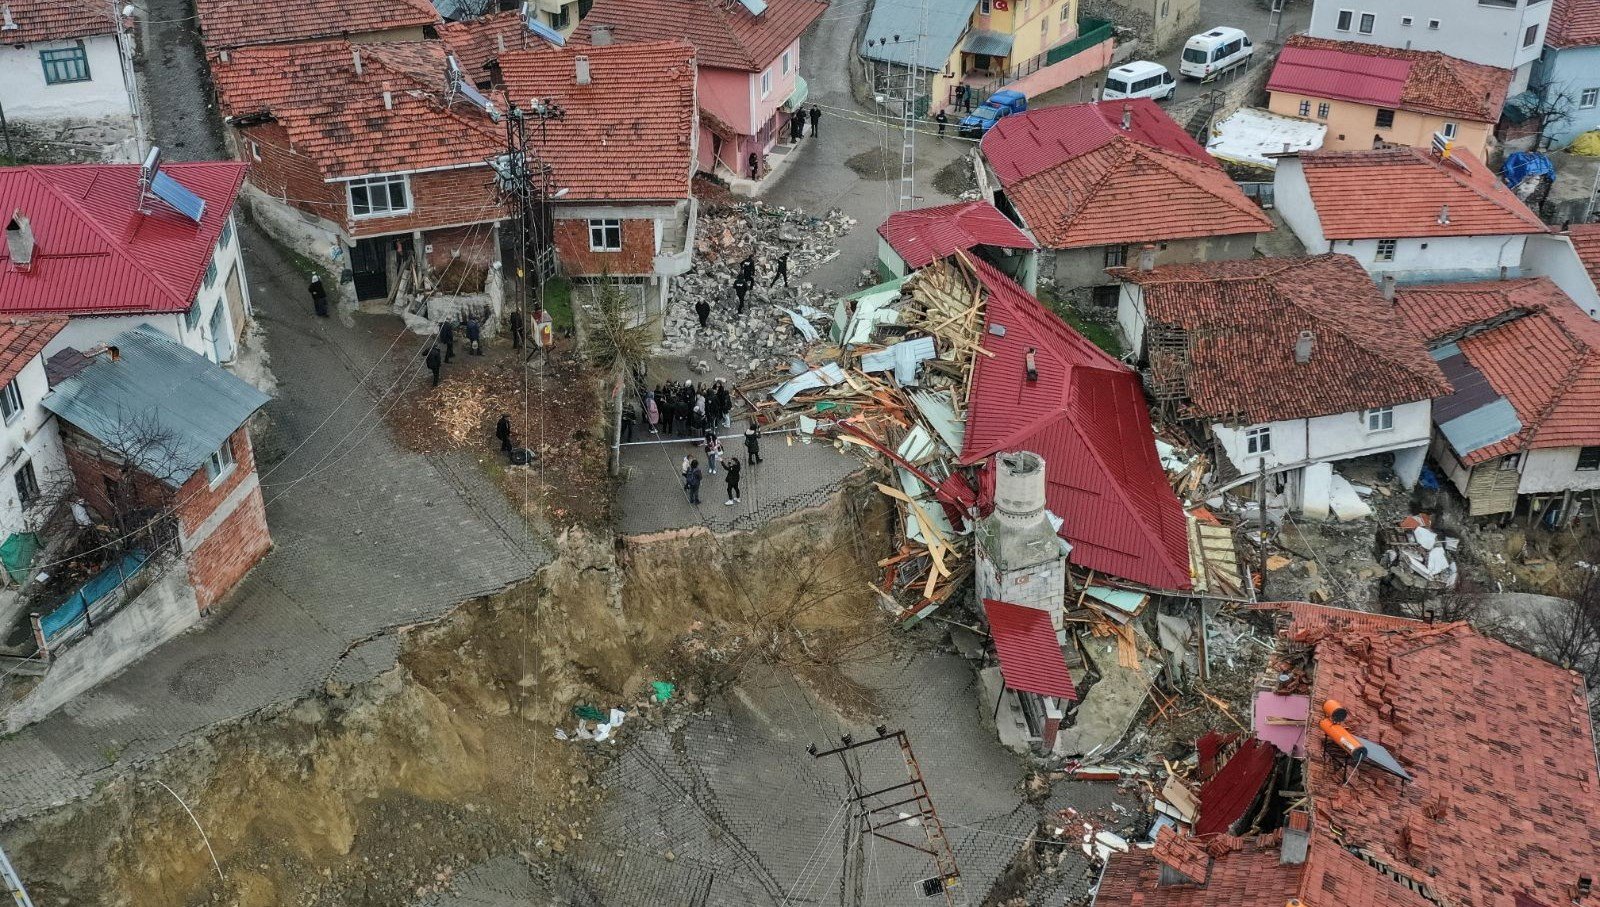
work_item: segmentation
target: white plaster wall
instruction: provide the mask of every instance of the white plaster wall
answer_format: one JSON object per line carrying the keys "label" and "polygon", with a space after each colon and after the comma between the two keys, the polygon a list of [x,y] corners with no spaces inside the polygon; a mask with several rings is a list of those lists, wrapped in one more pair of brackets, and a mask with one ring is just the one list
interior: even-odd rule
{"label": "white plaster wall", "polygon": [[1298,157],[1280,158],[1274,174],[1274,207],[1310,254],[1319,254],[1329,251],[1304,173],[1302,164]]}
{"label": "white plaster wall", "polygon": [[1509,276],[1520,276],[1526,239],[1524,235],[1500,236],[1460,236],[1417,238],[1397,238],[1393,261],[1376,261],[1379,238],[1333,241],[1331,251],[1352,256],[1373,276],[1392,274],[1398,282],[1449,282],[1498,278],[1500,266],[1507,267]]}
{"label": "white plaster wall", "polygon": [[15,482],[16,473],[26,463],[32,463],[39,486],[46,495],[71,480],[60,441],[57,420],[39,403],[48,392],[43,356],[36,356],[16,378],[23,405],[21,412],[9,423],[0,426],[0,542],[13,533],[31,528],[20,501]]}
{"label": "white plaster wall", "polygon": [[904,276],[907,272],[907,267],[905,261],[892,247],[887,240],[880,235],[878,239],[878,259],[892,276],[897,277]]}
{"label": "white plaster wall", "polygon": [[40,53],[44,50],[66,49],[76,46],[76,40],[31,43],[22,46],[0,45],[0,101],[4,105],[6,117],[11,120],[80,120],[110,117],[133,117],[115,35],[106,34],[83,38],[90,80],[50,85],[46,83]]}
{"label": "white plaster wall", "polygon": [[1572,490],[1600,489],[1600,470],[1576,471],[1580,447],[1538,449],[1528,451],[1524,458],[1518,490],[1519,494],[1545,493]]}
{"label": "white plaster wall", "polygon": [[1333,461],[1427,444],[1431,427],[1431,401],[1424,400],[1394,406],[1394,428],[1380,431],[1367,431],[1364,414],[1357,412],[1270,423],[1272,448],[1263,458],[1246,454],[1245,431],[1256,426],[1230,427],[1214,423],[1211,429],[1229,458],[1242,474],[1257,473],[1264,458],[1268,472],[1319,461]]}
{"label": "white plaster wall", "polygon": [[[1308,31],[1312,36],[1419,50],[1444,52],[1473,62],[1510,69],[1531,63],[1541,52],[1552,3],[1521,0],[1512,8],[1483,6],[1472,0],[1329,0],[1316,0]],[[1375,13],[1373,34],[1365,35],[1357,30],[1361,13]],[[1342,31],[1336,29],[1338,10],[1353,10],[1351,30]],[[1538,35],[1530,47],[1523,47],[1524,30],[1531,25],[1539,25]],[[1427,26],[1433,18],[1440,21],[1438,30]],[[1412,26],[1402,25],[1402,17],[1412,17]]]}
{"label": "white plaster wall", "polygon": [[1118,322],[1123,348],[1131,353],[1134,361],[1141,361],[1143,356],[1142,344],[1144,339],[1144,333],[1148,320],[1143,301],[1142,287],[1136,284],[1124,283],[1120,292],[1118,308]]}
{"label": "white plaster wall", "polygon": [[[1572,245],[1569,237],[1558,234],[1545,234],[1527,237],[1523,253],[1523,268],[1526,274],[1548,277],[1592,317],[1600,318],[1600,293]],[[1600,82],[1600,72],[1595,77]]]}

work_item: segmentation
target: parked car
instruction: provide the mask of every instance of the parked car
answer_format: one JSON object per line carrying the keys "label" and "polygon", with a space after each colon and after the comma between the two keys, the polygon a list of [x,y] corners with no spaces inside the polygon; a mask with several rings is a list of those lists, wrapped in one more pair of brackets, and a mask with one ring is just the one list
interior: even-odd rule
{"label": "parked car", "polygon": [[1109,70],[1104,83],[1103,100],[1134,98],[1150,98],[1157,101],[1170,99],[1175,92],[1176,80],[1165,66],[1151,61],[1139,60]]}
{"label": "parked car", "polygon": [[1248,61],[1253,54],[1253,44],[1244,31],[1237,28],[1219,27],[1193,36],[1186,42],[1180,65],[1180,71],[1183,75],[1203,80]]}
{"label": "parked car", "polygon": [[980,137],[985,134],[1001,119],[1011,114],[1025,112],[1028,108],[1027,99],[1021,92],[1013,90],[1003,90],[992,95],[971,113],[964,117],[959,124],[959,134],[964,137]]}

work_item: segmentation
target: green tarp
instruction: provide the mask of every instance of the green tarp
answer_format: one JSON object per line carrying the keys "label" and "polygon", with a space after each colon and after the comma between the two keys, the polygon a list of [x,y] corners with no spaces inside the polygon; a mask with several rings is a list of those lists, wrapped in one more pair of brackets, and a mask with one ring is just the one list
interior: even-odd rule
{"label": "green tarp", "polygon": [[0,560],[11,579],[19,583],[23,581],[39,547],[39,538],[34,532],[13,533],[0,547]]}

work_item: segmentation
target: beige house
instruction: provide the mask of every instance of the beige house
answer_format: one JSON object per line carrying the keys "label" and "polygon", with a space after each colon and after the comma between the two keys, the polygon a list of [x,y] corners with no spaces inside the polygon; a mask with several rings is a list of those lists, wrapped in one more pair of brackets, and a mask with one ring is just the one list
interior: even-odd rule
{"label": "beige house", "polygon": [[1438,133],[1481,159],[1488,158],[1494,125],[1498,121],[1512,75],[1511,71],[1472,63],[1437,52],[1408,51],[1374,45],[1297,36],[1289,39],[1267,83],[1270,112],[1324,124],[1327,128],[1323,151],[1364,150],[1392,145],[1428,147]]}
{"label": "beige house", "polygon": [[[1132,29],[1141,39],[1141,56],[1153,59],[1154,53],[1171,48],[1204,28],[1201,22],[1200,0],[1105,0],[1114,10],[1114,19],[1119,27]],[[1107,10],[1103,7],[1096,11],[1104,15]]]}

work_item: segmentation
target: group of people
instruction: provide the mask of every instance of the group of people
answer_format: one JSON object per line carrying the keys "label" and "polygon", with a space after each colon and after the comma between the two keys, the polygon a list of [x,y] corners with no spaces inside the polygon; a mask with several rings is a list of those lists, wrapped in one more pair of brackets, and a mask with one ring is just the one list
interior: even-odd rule
{"label": "group of people", "polygon": [[[818,135],[821,112],[819,107],[814,104],[809,107],[802,107],[792,115],[789,125],[791,143],[798,143],[804,135],[807,122],[810,126],[810,132],[813,137]],[[751,152],[748,156],[749,177],[754,181],[761,178],[763,160],[759,152]]]}
{"label": "group of people", "polygon": [[684,436],[700,435],[719,426],[731,427],[732,397],[723,380],[718,378],[709,388],[703,384],[697,386],[687,379],[681,384],[662,384],[644,393],[642,405],[645,421],[652,435],[661,434]]}
{"label": "group of people", "polygon": [[[706,471],[702,473],[699,461],[693,454],[686,455],[680,467],[684,490],[688,495],[690,504],[697,506],[701,503],[699,493],[705,475],[716,475],[719,464],[724,471],[727,495],[724,505],[731,506],[740,503],[742,467],[739,458],[724,452],[722,442],[714,427],[705,431],[703,440],[697,443],[703,450],[707,464]],[[753,422],[746,429],[743,436],[748,461],[752,464],[762,463],[760,451],[760,433]]]}
{"label": "group of people", "polygon": [[[736,301],[736,314],[743,314],[748,293],[754,288],[756,281],[756,260],[753,252],[741,261],[739,272],[732,285]],[[786,288],[789,284],[788,268],[790,256],[789,251],[783,251],[773,261],[773,273],[767,285],[769,289],[781,280]],[[693,305],[701,328],[707,328],[712,310],[712,306],[709,300],[702,297]]]}
{"label": "group of people", "polygon": [[[440,323],[437,334],[425,355],[425,363],[431,374],[433,386],[438,386],[443,364],[454,361],[458,327],[454,321],[448,318]],[[483,323],[477,311],[469,310],[459,329],[465,343],[467,352],[473,355],[483,355],[482,331]],[[519,312],[513,323],[513,338],[520,349],[521,321]],[[484,318],[489,314],[486,307]]]}

